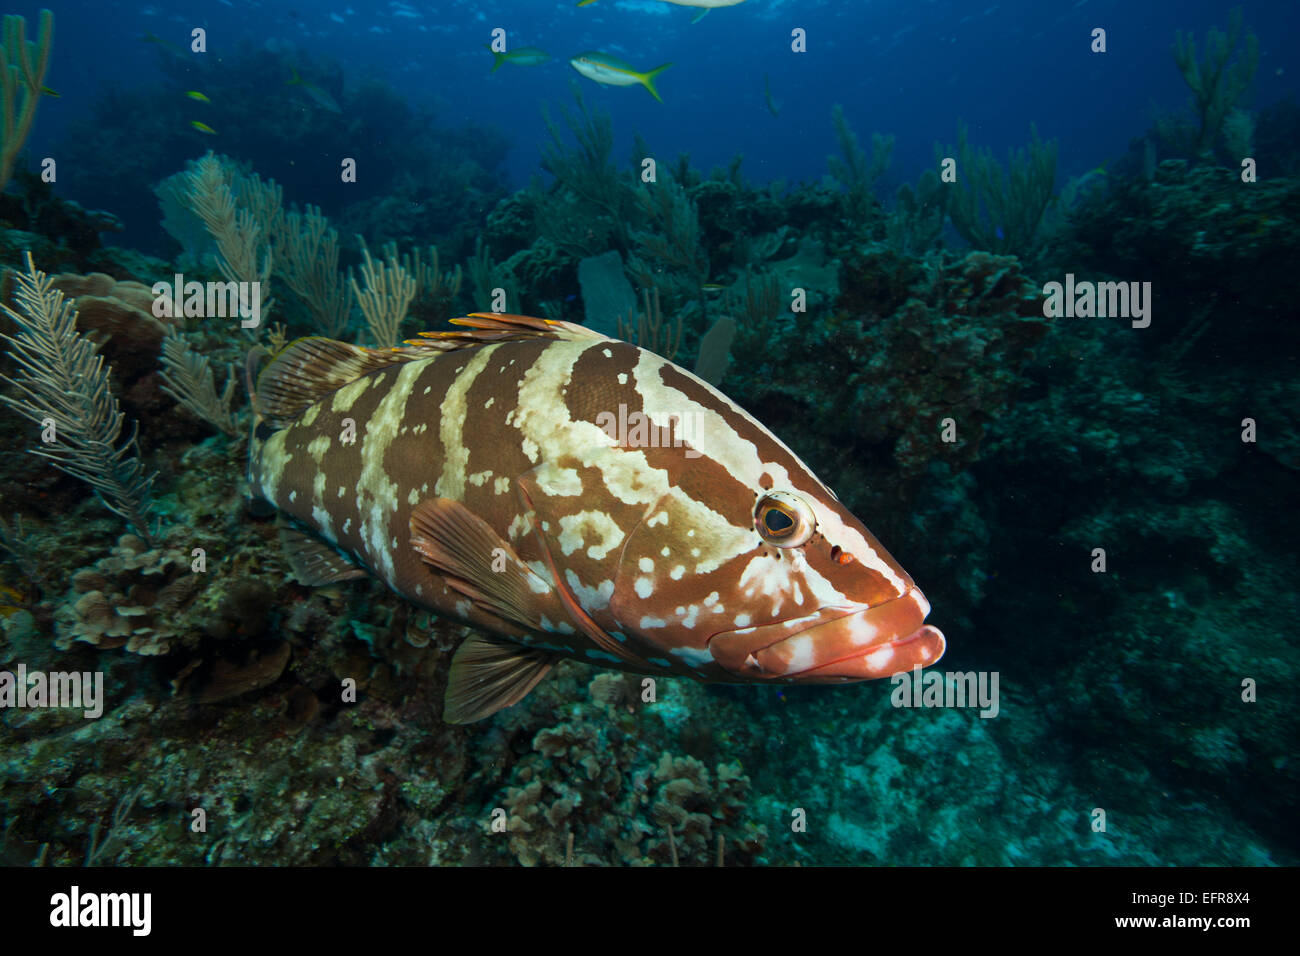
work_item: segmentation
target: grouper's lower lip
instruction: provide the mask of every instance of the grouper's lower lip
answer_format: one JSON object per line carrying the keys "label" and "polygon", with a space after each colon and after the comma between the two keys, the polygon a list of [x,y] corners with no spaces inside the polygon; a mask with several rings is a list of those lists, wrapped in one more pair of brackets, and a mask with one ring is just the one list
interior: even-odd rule
{"label": "grouper's lower lip", "polygon": [[[859,654],[785,675],[796,680],[808,682],[830,682],[867,680],[885,678],[920,667],[926,667],[938,661],[946,651],[946,639],[940,630],[930,625],[923,625],[908,636],[873,647]],[[763,653],[759,657],[761,666]]]}
{"label": "grouper's lower lip", "polygon": [[802,682],[837,682],[876,679],[936,663],[946,650],[946,639],[937,628],[923,623],[930,607],[919,589],[914,588],[897,599],[871,608],[827,608],[805,618],[716,634],[709,645],[715,660],[730,672],[755,680],[796,680]]}

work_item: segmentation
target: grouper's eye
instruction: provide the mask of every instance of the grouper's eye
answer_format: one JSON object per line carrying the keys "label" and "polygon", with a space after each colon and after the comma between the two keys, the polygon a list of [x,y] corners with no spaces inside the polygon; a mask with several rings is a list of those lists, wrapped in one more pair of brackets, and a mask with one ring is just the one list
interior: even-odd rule
{"label": "grouper's eye", "polygon": [[764,541],[777,547],[788,548],[801,546],[810,539],[816,528],[816,520],[811,508],[801,497],[789,492],[773,491],[760,498],[755,509],[755,527]]}

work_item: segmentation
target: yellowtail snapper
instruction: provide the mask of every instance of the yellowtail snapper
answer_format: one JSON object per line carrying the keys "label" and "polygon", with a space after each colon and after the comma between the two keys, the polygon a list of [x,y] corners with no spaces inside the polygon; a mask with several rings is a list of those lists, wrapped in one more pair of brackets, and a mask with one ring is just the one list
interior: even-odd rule
{"label": "yellowtail snapper", "polygon": [[654,84],[654,78],[674,64],[667,63],[647,72],[640,72],[618,58],[611,55],[595,51],[591,51],[574,56],[569,63],[582,75],[594,81],[605,85],[622,86],[643,85],[657,101],[663,102]]}
{"label": "yellowtail snapper", "polygon": [[285,83],[289,86],[296,86],[318,106],[330,112],[341,113],[341,109],[338,103],[331,94],[318,86],[302,79],[295,68],[292,72],[292,78]]}
{"label": "yellowtail snapper", "polygon": [[508,63],[523,67],[540,65],[550,60],[550,55],[536,47],[523,47],[504,53],[493,50],[490,45],[483,45],[491,52],[495,58],[492,70],[493,74],[504,64]]}

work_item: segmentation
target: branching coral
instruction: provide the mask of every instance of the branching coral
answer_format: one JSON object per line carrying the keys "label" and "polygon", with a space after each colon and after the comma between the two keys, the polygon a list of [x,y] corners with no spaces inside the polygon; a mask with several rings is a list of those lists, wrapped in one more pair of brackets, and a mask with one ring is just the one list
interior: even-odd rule
{"label": "branching coral", "polygon": [[895,251],[902,255],[921,255],[936,245],[941,235],[946,213],[946,200],[948,195],[934,170],[926,170],[919,179],[915,188],[905,184],[898,191],[895,207],[886,220],[886,240]]}
{"label": "branching coral", "polygon": [[[218,265],[223,276],[229,281],[266,283],[270,276],[273,264],[271,211],[274,207],[261,189],[241,188],[228,163],[210,153],[194,164],[187,174],[189,200],[194,211],[204,223],[218,249]],[[261,299],[261,310],[265,314],[273,305],[268,295]],[[263,213],[260,219],[244,200]],[[238,188],[241,202],[235,201]]]}
{"label": "branching coral", "polygon": [[153,190],[159,202],[163,217],[160,223],[165,232],[179,243],[182,250],[176,261],[177,266],[183,271],[201,268],[205,262],[215,251],[215,246],[205,224],[191,206],[189,189],[190,183],[188,169],[167,177],[158,183]]}
{"label": "branching coral", "polygon": [[474,307],[478,309],[492,308],[495,290],[499,288],[505,292],[506,311],[521,308],[514,278],[504,263],[494,262],[490,249],[480,236],[475,242],[475,254],[469,261],[467,270]]}
{"label": "branching coral", "polygon": [[832,176],[843,186],[847,194],[847,215],[856,225],[862,225],[869,221],[877,205],[871,189],[889,167],[896,137],[877,133],[872,134],[872,154],[869,159],[846,119],[841,105],[833,106],[832,119],[842,157],[831,155],[826,158]]}
{"label": "branching coral", "polygon": [[653,227],[632,234],[637,256],[629,263],[629,269],[643,285],[655,284],[675,300],[689,296],[702,297],[702,287],[709,275],[709,259],[702,246],[697,208],[681,186],[669,179],[643,187],[637,194],[637,199]]}
{"label": "branching coral", "polygon": [[1030,250],[1042,218],[1052,197],[1057,157],[1057,141],[1043,142],[1031,125],[1032,140],[1027,150],[1012,150],[1005,170],[989,149],[973,149],[968,145],[966,124],[959,122],[957,147],[936,148],[936,158],[941,165],[946,158],[955,158],[957,163],[956,182],[947,185],[946,207],[953,226],[973,248],[996,253],[1026,254]]}
{"label": "branching coral", "polygon": [[400,328],[408,309],[418,290],[416,279],[409,273],[396,256],[394,245],[386,259],[376,262],[370,254],[362,238],[358,236],[364,256],[361,272],[366,284],[363,291],[354,278],[350,280],[353,292],[366,318],[372,344],[383,348],[396,345],[400,337]]}
{"label": "branching coral", "polygon": [[192,350],[186,340],[173,330],[164,341],[162,359],[164,385],[161,389],[198,417],[229,436],[237,433],[231,406],[236,382],[234,366],[228,366],[225,385],[221,395],[217,394],[214,376],[207,357]]}
{"label": "branching coral", "polygon": [[295,210],[282,217],[283,227],[276,239],[275,271],[310,310],[317,329],[324,335],[336,338],[342,335],[348,324],[352,307],[351,285],[339,270],[338,235],[318,208],[309,204],[303,214]]}
{"label": "branching coral", "polygon": [[743,292],[730,290],[724,293],[721,311],[737,320],[737,348],[743,352],[753,349],[761,349],[776,333],[777,320],[782,311],[781,290],[777,277],[767,272],[756,274],[745,271]]}
{"label": "branching coral", "polygon": [[612,164],[613,132],[609,114],[598,109],[589,110],[580,92],[575,89],[576,113],[561,107],[561,114],[575,144],[569,145],[560,127],[545,109],[543,115],[551,142],[543,148],[542,167],[555,178],[557,188],[547,195],[538,220],[544,235],[578,259],[606,251],[611,240],[621,249],[627,248],[627,222],[631,204],[631,192]]}
{"label": "branching coral", "polygon": [[681,344],[682,323],[680,312],[675,321],[670,321],[665,325],[661,309],[659,290],[655,289],[652,297],[649,290],[643,290],[643,308],[637,316],[617,317],[617,337],[660,355],[670,361],[674,359]]}
{"label": "branching coral", "polygon": [[37,42],[26,41],[26,20],[20,15],[5,15],[3,26],[3,43],[0,47],[0,107],[3,111],[3,131],[0,140],[0,191],[8,182],[18,155],[30,132],[43,92],[43,84],[53,39],[53,12],[44,8],[40,14],[40,24]]}
{"label": "branching coral", "polygon": [[[1249,29],[1242,36],[1243,24],[1242,12],[1239,6],[1231,11],[1227,34],[1216,28],[1211,28],[1206,35],[1204,56],[1198,59],[1195,39],[1190,32],[1177,31],[1172,51],[1175,62],[1192,93],[1199,122],[1199,129],[1195,145],[1197,152],[1204,157],[1211,155],[1224,127],[1225,121],[1253,82],[1259,59],[1258,37]],[[1236,52],[1239,39],[1243,45],[1239,58],[1229,62]]]}
{"label": "branching coral", "polygon": [[429,245],[425,251],[415,246],[410,253],[399,254],[396,242],[392,242],[383,247],[386,259],[397,262],[416,281],[416,294],[410,306],[410,313],[427,326],[443,321],[450,316],[453,304],[461,289],[463,278],[463,272],[460,264],[445,272],[441,269],[439,251],[435,245]]}

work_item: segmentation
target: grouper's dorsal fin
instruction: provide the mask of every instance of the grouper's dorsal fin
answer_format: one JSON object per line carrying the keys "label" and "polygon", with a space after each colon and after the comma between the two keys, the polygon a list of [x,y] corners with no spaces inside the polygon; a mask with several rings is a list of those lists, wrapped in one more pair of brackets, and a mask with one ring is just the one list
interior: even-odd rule
{"label": "grouper's dorsal fin", "polygon": [[420,338],[406,342],[408,348],[401,351],[418,351],[422,349],[449,350],[467,348],[493,343],[531,339],[559,339],[573,341],[593,341],[608,340],[606,336],[580,325],[558,320],[551,320],[515,314],[476,312],[464,317],[449,319],[450,324],[463,327],[453,331],[420,332]]}
{"label": "grouper's dorsal fin", "polygon": [[262,420],[278,429],[292,424],[309,406],[360,377],[392,365],[427,358],[431,353],[465,349],[496,343],[538,338],[577,341],[609,340],[605,335],[572,323],[504,313],[472,313],[466,317],[451,319],[450,323],[464,329],[420,333],[420,337],[389,349],[372,349],[318,336],[297,339],[275,356],[258,378],[255,391],[256,409]]}
{"label": "grouper's dorsal fin", "polygon": [[284,428],[291,424],[311,405],[347,384],[371,372],[417,358],[401,350],[374,350],[323,337],[308,337],[294,341],[276,355],[258,378],[255,393],[257,414],[274,428]]}

